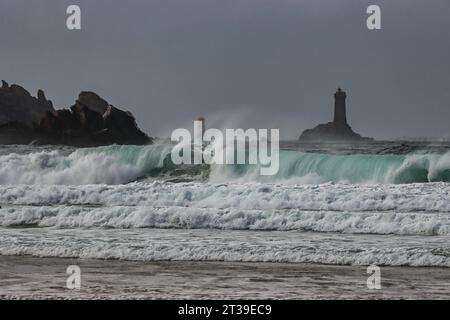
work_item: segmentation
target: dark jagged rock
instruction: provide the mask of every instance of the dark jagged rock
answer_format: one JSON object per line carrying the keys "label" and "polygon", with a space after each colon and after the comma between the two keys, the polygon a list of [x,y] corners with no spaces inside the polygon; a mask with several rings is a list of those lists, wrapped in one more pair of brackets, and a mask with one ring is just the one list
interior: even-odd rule
{"label": "dark jagged rock", "polygon": [[[9,86],[4,80],[0,94],[0,120],[5,119],[6,121],[0,123],[0,144],[58,144],[78,146],[95,146],[113,144],[147,144],[153,141],[139,129],[132,114],[109,105],[109,103],[93,92],[81,92],[74,105],[68,109],[54,110],[51,101],[47,100],[43,91],[39,89],[37,98],[32,98],[27,91],[21,87],[16,85]],[[36,113],[30,114],[29,108],[23,106],[32,103],[29,101],[35,101],[33,106],[38,106],[37,110],[43,110],[40,115]],[[17,111],[15,113],[9,110]]]}
{"label": "dark jagged rock", "polygon": [[137,130],[137,125],[134,116],[128,111],[123,111],[111,105],[107,109],[103,116],[105,123],[106,132],[114,138],[119,140],[123,139],[124,144],[128,140],[145,141],[147,138],[145,134],[139,130]]}
{"label": "dark jagged rock", "polygon": [[41,90],[38,91],[38,97],[36,98],[30,95],[30,93],[22,87],[14,84],[10,86],[6,81],[2,80],[2,86],[0,89],[0,124],[5,124],[9,122],[19,122],[31,126],[35,123],[38,123],[42,116],[49,111],[54,111],[54,109],[51,101],[46,99],[44,92]]}
{"label": "dark jagged rock", "polygon": [[70,108],[74,116],[81,127],[83,132],[88,133],[94,133],[104,129],[104,120],[101,114],[93,110],[88,106],[80,104],[77,100],[77,103]]}
{"label": "dark jagged rock", "polygon": [[303,142],[324,142],[331,141],[354,142],[372,141],[372,138],[363,137],[359,134],[355,133],[347,122],[346,113],[346,93],[339,88],[335,95],[335,101],[334,120],[325,124],[320,124],[312,129],[305,130],[298,139]]}
{"label": "dark jagged rock", "polygon": [[62,109],[54,112],[47,112],[41,119],[39,123],[38,129],[42,132],[49,134],[60,134],[71,135],[76,132],[81,130],[81,125],[77,118],[70,110],[66,109]]}
{"label": "dark jagged rock", "polygon": [[374,139],[364,137],[354,132],[349,125],[341,125],[334,122],[330,122],[325,124],[320,124],[312,129],[305,130],[301,135],[300,140],[305,142],[310,141],[343,141],[343,142],[347,141],[351,142],[358,141],[371,141]]}
{"label": "dark jagged rock", "polygon": [[100,96],[93,92],[88,91],[84,91],[79,94],[78,98],[77,103],[76,105],[87,106],[93,111],[97,112],[98,114],[103,115],[106,111],[109,105],[109,103],[100,97]]}
{"label": "dark jagged rock", "polygon": [[7,122],[9,123],[0,124],[0,144],[29,144],[40,137],[36,135],[35,130],[27,125],[23,123],[19,122]]}

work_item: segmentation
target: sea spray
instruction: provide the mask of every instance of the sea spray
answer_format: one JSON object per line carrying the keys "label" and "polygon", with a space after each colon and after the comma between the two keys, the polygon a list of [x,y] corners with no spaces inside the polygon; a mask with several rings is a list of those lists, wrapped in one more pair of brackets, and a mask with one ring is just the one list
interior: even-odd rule
{"label": "sea spray", "polygon": [[405,155],[377,155],[363,154],[341,155],[280,150],[280,167],[278,173],[272,176],[261,176],[259,164],[217,165],[176,165],[169,159],[173,144],[156,144],[145,146],[120,146],[116,145],[94,148],[78,149],[69,154],[56,150],[22,154],[12,153],[0,156],[0,184],[7,185],[29,184],[46,185],[122,184],[149,178],[164,180],[183,177],[180,181],[207,180],[213,182],[248,182],[312,184],[329,182],[359,184],[398,184],[440,182],[450,182],[450,152],[442,154],[420,154],[416,153]]}

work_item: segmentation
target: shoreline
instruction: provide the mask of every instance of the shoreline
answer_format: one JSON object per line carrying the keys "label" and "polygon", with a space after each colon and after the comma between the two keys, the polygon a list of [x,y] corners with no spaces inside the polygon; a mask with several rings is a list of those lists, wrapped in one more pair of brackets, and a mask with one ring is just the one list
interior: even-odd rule
{"label": "shoreline", "polygon": [[[369,290],[365,282],[370,275],[366,273],[368,267],[358,266],[283,263],[237,262],[201,261],[164,261],[142,262],[118,260],[75,259],[69,258],[47,258],[28,256],[0,256],[0,299],[450,299],[450,269],[435,267],[381,267],[381,290]],[[81,271],[81,289],[66,289],[66,281],[69,276],[66,271],[69,265],[78,265]]]}

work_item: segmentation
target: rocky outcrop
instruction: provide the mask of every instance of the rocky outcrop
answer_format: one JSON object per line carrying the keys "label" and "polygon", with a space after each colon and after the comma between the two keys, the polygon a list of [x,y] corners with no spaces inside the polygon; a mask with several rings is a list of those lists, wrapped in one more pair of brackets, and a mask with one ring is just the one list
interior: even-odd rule
{"label": "rocky outcrop", "polygon": [[335,99],[334,112],[334,120],[325,124],[320,124],[312,129],[305,130],[298,139],[303,142],[327,142],[331,141],[352,142],[360,142],[371,141],[374,139],[364,137],[354,132],[347,122],[346,113],[346,102],[347,94],[339,87],[337,91],[334,95]]}
{"label": "rocky outcrop", "polygon": [[320,124],[314,128],[306,130],[302,133],[300,137],[300,141],[307,142],[318,142],[322,141],[326,142],[331,141],[354,142],[372,141],[374,139],[364,137],[354,132],[351,127],[347,124],[341,124],[334,122],[330,122],[325,124]]}
{"label": "rocky outcrop", "polygon": [[19,122],[7,122],[9,123],[0,124],[0,144],[29,144],[36,140],[39,136],[34,129],[23,123]]}
{"label": "rocky outcrop", "polygon": [[[6,98],[0,95],[0,106],[6,105],[10,108],[0,109],[0,119],[5,119],[4,123],[0,123],[0,144],[58,144],[78,146],[95,146],[113,144],[145,144],[153,142],[150,138],[138,128],[134,116],[129,112],[121,110],[111,105],[105,100],[93,92],[81,92],[74,105],[68,109],[54,110],[50,101],[46,99],[44,93],[39,89],[37,98],[33,98],[25,89],[14,85],[10,87],[5,81],[2,86],[9,90]],[[31,101],[35,101],[35,109],[41,111],[30,114],[29,108],[23,105],[31,105]],[[11,109],[16,109],[17,113],[10,113]]]}
{"label": "rocky outcrop", "polygon": [[146,136],[141,132],[136,130],[137,126],[134,116],[128,111],[123,111],[111,105],[109,105],[103,116],[105,123],[105,129],[102,133],[103,137],[107,137],[110,139],[126,139],[122,142],[127,144],[127,140],[145,140]]}
{"label": "rocky outcrop", "polygon": [[54,110],[51,100],[47,100],[43,91],[39,90],[37,94],[37,98],[32,96],[29,92],[22,87],[14,84],[10,86],[6,81],[2,80],[2,85],[0,89],[0,125],[12,122],[18,122],[23,123],[31,127],[34,124],[38,123],[43,115],[47,112],[53,112]]}

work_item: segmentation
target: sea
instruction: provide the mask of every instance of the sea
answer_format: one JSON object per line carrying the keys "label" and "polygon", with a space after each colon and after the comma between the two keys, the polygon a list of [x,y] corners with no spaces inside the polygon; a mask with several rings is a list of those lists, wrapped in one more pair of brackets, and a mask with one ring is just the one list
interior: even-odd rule
{"label": "sea", "polygon": [[258,165],[174,165],[170,160],[171,143],[163,142],[142,146],[118,145],[90,148],[77,148],[62,146],[0,146],[0,255],[123,260],[132,261],[200,261],[290,263],[309,263],[329,265],[362,265],[428,267],[450,268],[450,142],[381,141],[362,144],[304,144],[294,141],[281,142],[279,173],[274,176],[260,176]]}

